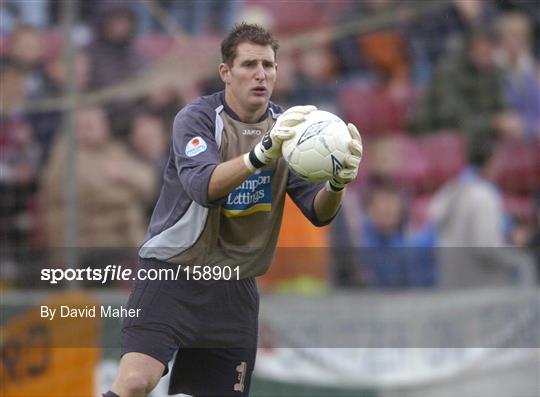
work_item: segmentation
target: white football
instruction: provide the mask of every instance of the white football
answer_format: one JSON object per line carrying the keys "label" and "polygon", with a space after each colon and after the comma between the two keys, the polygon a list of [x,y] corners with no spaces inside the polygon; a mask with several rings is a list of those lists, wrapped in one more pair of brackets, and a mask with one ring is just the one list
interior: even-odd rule
{"label": "white football", "polygon": [[284,142],[282,146],[282,153],[291,170],[300,177],[311,182],[317,183],[332,179],[343,167],[345,156],[350,153],[349,144],[352,139],[345,123],[337,116],[327,111],[317,110],[308,114],[305,121],[295,128],[296,133],[294,137]]}

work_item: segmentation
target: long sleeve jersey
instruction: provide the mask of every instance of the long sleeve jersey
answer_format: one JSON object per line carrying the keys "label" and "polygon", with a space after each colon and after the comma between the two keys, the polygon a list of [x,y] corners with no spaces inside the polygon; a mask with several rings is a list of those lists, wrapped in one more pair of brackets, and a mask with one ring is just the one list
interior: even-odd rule
{"label": "long sleeve jersey", "polygon": [[146,239],[138,254],[143,258],[154,258],[174,264],[187,266],[200,265],[239,267],[240,278],[263,275],[271,264],[278,237],[287,192],[306,217],[316,226],[323,226],[331,221],[319,222],[314,211],[314,199],[321,186],[304,181],[289,171],[285,162],[282,158],[262,168],[260,172],[252,175],[225,197],[213,202],[208,202],[208,186],[211,175],[216,166],[248,152],[272,126],[282,111],[280,107],[270,102],[267,111],[257,123],[250,124],[242,123],[225,102],[223,91],[199,98],[179,111],[174,121],[172,143],[161,192],[151,219]]}

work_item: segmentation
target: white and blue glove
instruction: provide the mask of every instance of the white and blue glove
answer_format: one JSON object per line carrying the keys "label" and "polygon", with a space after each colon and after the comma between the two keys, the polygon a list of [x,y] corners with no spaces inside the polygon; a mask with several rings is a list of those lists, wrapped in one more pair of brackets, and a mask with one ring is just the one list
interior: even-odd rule
{"label": "white and blue glove", "polygon": [[279,116],[271,130],[266,133],[258,144],[248,153],[244,154],[244,163],[251,172],[255,172],[259,169],[280,157],[282,153],[281,149],[283,141],[293,138],[295,134],[295,127],[301,124],[309,113],[317,109],[316,106],[308,105],[306,106],[295,106],[289,109],[280,116]]}
{"label": "white and blue glove", "polygon": [[346,126],[353,140],[349,144],[350,154],[347,155],[344,162],[344,168],[332,179],[327,182],[326,186],[326,190],[335,192],[339,192],[343,190],[345,186],[357,177],[359,165],[362,157],[363,149],[360,135],[356,127],[351,122]]}

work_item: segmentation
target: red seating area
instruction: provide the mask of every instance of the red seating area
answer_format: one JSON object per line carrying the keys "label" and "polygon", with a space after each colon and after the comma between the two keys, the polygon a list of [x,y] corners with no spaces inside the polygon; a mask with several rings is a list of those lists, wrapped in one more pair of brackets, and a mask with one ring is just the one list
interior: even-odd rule
{"label": "red seating area", "polygon": [[205,65],[209,62],[211,57],[219,55],[219,46],[220,38],[211,36],[196,36],[177,39],[161,34],[138,35],[135,41],[135,47],[141,56],[150,62],[156,61],[167,56],[175,56],[186,62],[185,54],[189,54],[189,63],[200,66]]}
{"label": "red seating area", "polygon": [[446,181],[458,175],[466,163],[466,144],[463,135],[458,132],[447,131],[424,137],[422,141],[423,151],[427,159],[428,167],[428,174],[426,178],[431,187],[435,187],[439,186]]}
{"label": "red seating area", "polygon": [[[389,139],[393,142],[390,156],[394,156],[391,176],[415,194],[411,209],[414,222],[421,224],[425,220],[427,207],[432,194],[444,183],[458,174],[466,164],[466,144],[462,134],[456,131],[443,131],[417,139],[408,133],[409,118],[414,112],[420,92],[418,86],[401,87],[398,91],[387,87],[360,81],[345,85],[339,91],[337,100],[344,119],[356,124],[365,140],[366,155],[360,173],[360,184],[369,174],[370,140]],[[532,214],[535,208],[532,195],[540,190],[540,146],[518,141],[501,143],[495,152],[498,170],[496,183],[502,189],[506,208],[512,213],[521,215]],[[147,34],[136,37],[135,45],[140,54],[150,63],[171,54],[180,56],[189,52],[191,64],[205,66],[211,57],[218,55],[219,37],[200,36],[178,40],[163,34]],[[306,29],[307,24],[311,27],[324,25],[328,22],[319,9],[322,3],[301,1],[287,3],[287,12],[283,13],[283,3],[266,0],[248,0],[247,5],[263,6],[280,17],[276,19],[279,32],[292,32]],[[47,61],[57,55],[63,40],[59,31],[51,30],[46,33],[44,54]],[[9,44],[5,36],[0,36],[0,54],[5,53]],[[351,4],[347,1],[338,1],[332,6],[345,8]],[[316,15],[317,20],[310,20],[311,15]]]}
{"label": "red seating area", "polygon": [[496,149],[497,175],[497,183],[503,190],[520,194],[525,194],[540,190],[540,147],[537,145],[532,145],[519,141],[515,141],[499,145]]}
{"label": "red seating area", "polygon": [[423,190],[427,182],[427,178],[429,173],[429,157],[427,156],[421,141],[408,135],[398,135],[394,138],[397,145],[398,167],[395,171],[394,178],[402,185],[413,191]]}
{"label": "red seating area", "polygon": [[[166,34],[144,34],[136,36],[134,43],[136,49],[144,58],[150,62],[155,61],[165,56],[172,54],[182,55],[188,53],[190,54],[190,60],[194,60],[194,62],[207,62],[210,55],[215,54],[217,55],[219,50],[219,38],[208,36],[200,36],[190,37],[182,40],[178,40]],[[44,43],[43,54],[45,62],[49,61],[58,56],[62,46],[62,31],[52,29],[44,32]],[[7,36],[0,35],[0,55],[6,54],[9,48],[9,42]]]}
{"label": "red seating area", "polygon": [[248,0],[245,4],[245,8],[256,7],[264,9],[272,15],[274,25],[273,30],[282,34],[301,33],[323,27],[328,26],[330,22],[328,14],[321,12],[321,6],[325,3],[332,3],[333,1],[328,2],[308,1],[288,1],[262,0]]}
{"label": "red seating area", "polygon": [[355,83],[345,87],[340,92],[338,101],[345,118],[357,125],[363,134],[372,135],[377,134],[394,133],[408,129],[410,115],[414,112],[418,95],[418,89],[411,87],[401,87],[400,92],[396,92],[386,87],[376,86],[369,84],[359,83]]}
{"label": "red seating area", "polygon": [[[391,164],[387,167],[375,167],[376,172],[385,171],[385,176],[390,177],[413,194],[410,207],[411,223],[413,229],[424,225],[428,218],[427,213],[432,196],[444,183],[457,176],[466,167],[466,143],[463,135],[456,131],[444,131],[419,138],[412,137],[410,134],[402,132],[392,136],[384,136],[380,139],[389,141],[384,150],[388,150]],[[501,190],[506,211],[512,215],[523,217],[535,216],[534,194],[540,191],[540,155],[538,147],[520,141],[499,143],[496,149],[495,156],[498,171],[495,181]],[[369,152],[369,140],[365,144],[366,154],[363,166],[367,172],[360,175],[363,181],[372,174]]]}

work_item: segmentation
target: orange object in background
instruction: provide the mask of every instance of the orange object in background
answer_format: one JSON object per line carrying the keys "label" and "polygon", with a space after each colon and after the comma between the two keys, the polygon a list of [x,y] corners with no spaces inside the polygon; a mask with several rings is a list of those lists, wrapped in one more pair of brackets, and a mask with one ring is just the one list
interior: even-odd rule
{"label": "orange object in background", "polygon": [[309,292],[325,288],[328,278],[328,267],[330,256],[329,245],[329,225],[321,228],[313,226],[287,195],[285,202],[284,214],[277,248],[272,265],[267,273],[258,279],[259,286],[262,290],[269,289],[283,289],[302,292]]}
{"label": "orange object in background", "polygon": [[405,40],[402,34],[398,31],[387,30],[389,31],[379,31],[365,34],[359,37],[359,43],[363,53],[363,57],[366,59],[372,70],[387,81],[400,80],[406,80],[409,71],[409,67],[406,52]]}
{"label": "orange object in background", "polygon": [[[101,356],[101,350],[99,346],[101,342],[101,320],[97,318],[82,317],[78,318],[56,318],[52,321],[47,318],[41,318],[40,307],[34,307],[23,314],[12,318],[6,324],[2,324],[1,341],[2,359],[0,363],[0,396],[5,397],[53,397],[86,396],[90,397],[94,395],[94,378],[96,366]],[[92,307],[95,303],[82,294],[62,294],[41,304],[56,308],[65,305],[75,308]]]}

